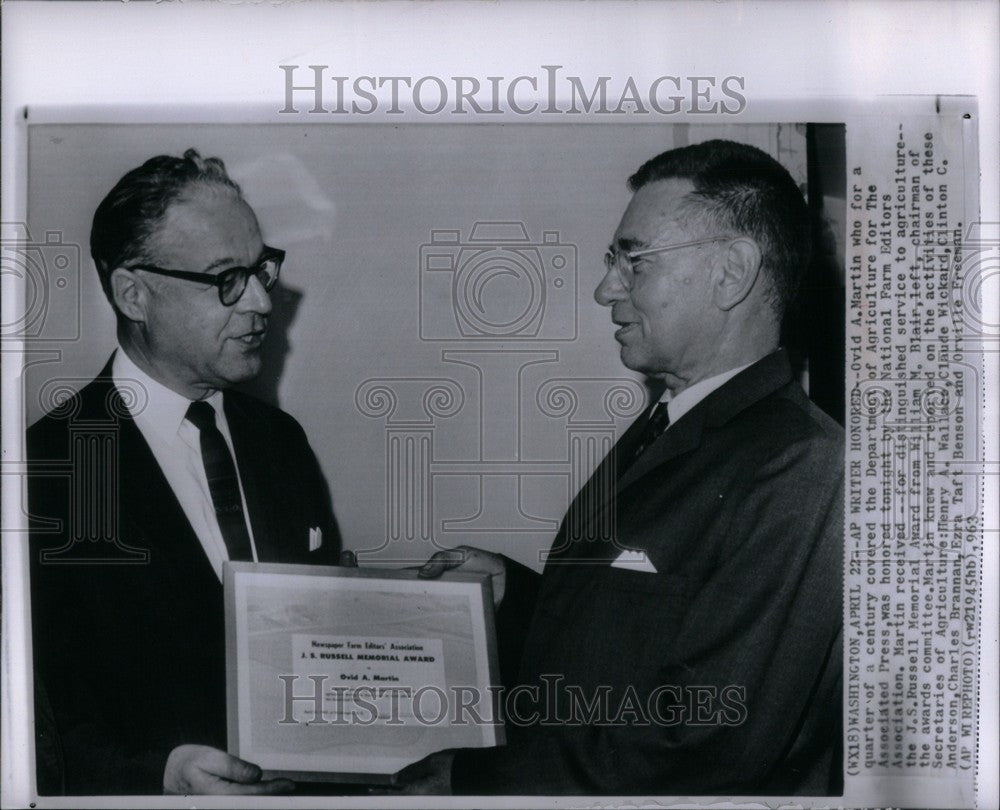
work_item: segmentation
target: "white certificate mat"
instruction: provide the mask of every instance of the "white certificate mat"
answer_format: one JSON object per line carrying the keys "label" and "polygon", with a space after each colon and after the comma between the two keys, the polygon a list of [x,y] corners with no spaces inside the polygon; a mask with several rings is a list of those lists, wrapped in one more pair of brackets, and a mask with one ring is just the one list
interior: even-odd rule
{"label": "white certificate mat", "polygon": [[225,569],[228,743],[230,753],[260,766],[268,775],[315,781],[387,781],[394,773],[436,751],[452,748],[485,747],[503,744],[503,728],[495,713],[492,686],[497,683],[497,663],[491,587],[487,576],[450,573],[437,580],[418,579],[415,570],[385,570],[274,564],[227,563]]}

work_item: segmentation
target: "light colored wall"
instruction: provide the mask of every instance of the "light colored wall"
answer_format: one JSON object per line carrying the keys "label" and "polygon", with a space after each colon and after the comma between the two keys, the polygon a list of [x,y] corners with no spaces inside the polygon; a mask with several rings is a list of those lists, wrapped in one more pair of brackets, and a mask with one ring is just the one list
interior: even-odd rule
{"label": "light colored wall", "polygon": [[[249,125],[34,125],[29,132],[28,230],[49,270],[48,299],[35,298],[30,308],[44,315],[44,327],[25,380],[29,424],[41,414],[61,380],[77,389],[100,370],[114,346],[114,324],[88,253],[89,226],[95,207],[120,176],[154,154],[179,154],[188,147],[223,158],[258,214],[266,242],[288,250],[268,341],[267,372],[251,388],[301,421],[327,475],[346,545],[388,561],[424,560],[434,546],[467,543],[497,550],[538,568],[538,551],[548,547],[569,498],[612,439],[642,407],[643,388],[619,363],[609,315],[591,295],[603,272],[602,256],[629,197],[624,181],[645,159],[673,146],[720,136],[756,143],[782,158],[804,182],[804,137],[800,128],[767,126],[710,127],[597,124],[555,125]],[[427,268],[450,257],[473,274],[458,273],[465,289],[483,294],[459,301],[477,338],[460,334],[456,319],[454,275]],[[526,243],[469,240],[477,221],[521,224],[529,237]],[[510,321],[525,311],[541,313],[540,323],[525,316],[524,330],[488,326]],[[459,231],[452,245],[433,245],[432,231]],[[57,255],[70,257],[66,272],[54,268]]]}

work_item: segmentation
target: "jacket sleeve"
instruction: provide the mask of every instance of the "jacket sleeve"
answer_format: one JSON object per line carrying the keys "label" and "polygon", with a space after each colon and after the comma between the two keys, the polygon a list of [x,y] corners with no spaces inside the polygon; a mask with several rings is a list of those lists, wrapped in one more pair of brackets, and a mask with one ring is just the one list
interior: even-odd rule
{"label": "jacket sleeve", "polygon": [[[51,566],[38,563],[42,542],[31,542],[32,566],[31,572],[34,700],[37,788],[41,795],[161,794],[165,764],[172,746],[166,740],[159,746],[128,745],[113,728],[108,716],[108,679],[102,678],[100,672],[81,663],[93,659],[91,616],[105,609],[123,609],[103,604],[93,588],[84,587],[87,566]],[[59,548],[65,535],[47,535],[44,547]],[[32,498],[35,509],[40,501]],[[37,515],[53,513],[32,511]]]}

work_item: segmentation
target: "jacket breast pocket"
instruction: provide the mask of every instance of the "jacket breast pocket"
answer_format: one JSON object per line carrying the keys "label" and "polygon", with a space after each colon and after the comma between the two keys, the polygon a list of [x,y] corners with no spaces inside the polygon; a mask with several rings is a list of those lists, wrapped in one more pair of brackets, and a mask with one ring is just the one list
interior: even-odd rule
{"label": "jacket breast pocket", "polygon": [[689,583],[688,577],[674,574],[653,573],[610,566],[602,572],[597,586],[600,590],[611,593],[620,592],[642,596],[647,595],[657,599],[661,599],[672,606],[680,606],[687,602]]}

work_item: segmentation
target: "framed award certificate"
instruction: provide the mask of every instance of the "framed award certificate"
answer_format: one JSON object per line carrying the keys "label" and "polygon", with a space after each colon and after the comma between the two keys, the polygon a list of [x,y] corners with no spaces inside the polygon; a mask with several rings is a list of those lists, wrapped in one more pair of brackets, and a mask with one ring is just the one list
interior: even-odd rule
{"label": "framed award certificate", "polygon": [[503,726],[496,712],[497,662],[491,585],[488,576],[448,572],[438,580],[418,579],[416,570],[387,570],[274,564],[226,563],[224,574],[226,623],[228,747],[231,754],[259,765],[267,775],[312,781],[389,782],[394,773],[434,752],[451,748],[485,747],[503,744]]}

